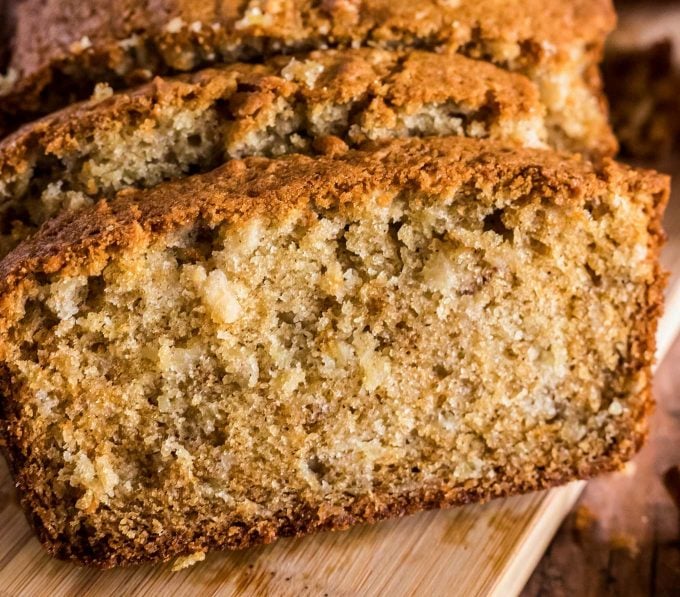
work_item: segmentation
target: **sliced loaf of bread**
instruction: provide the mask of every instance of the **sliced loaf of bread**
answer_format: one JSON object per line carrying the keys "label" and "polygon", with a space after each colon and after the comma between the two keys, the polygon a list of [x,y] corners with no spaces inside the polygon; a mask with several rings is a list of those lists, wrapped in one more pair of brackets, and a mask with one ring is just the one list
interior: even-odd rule
{"label": "sliced loaf of bread", "polygon": [[128,190],[115,199],[54,219],[0,262],[0,418],[9,460],[23,504],[43,543],[53,555],[100,567],[158,560],[214,549],[239,548],[276,539],[537,489],[619,468],[642,444],[650,404],[650,371],[663,282],[658,263],[661,216],[668,192],[667,178],[605,161],[597,166],[576,157],[463,138],[397,140],[337,156],[236,159],[215,170],[143,190]]}

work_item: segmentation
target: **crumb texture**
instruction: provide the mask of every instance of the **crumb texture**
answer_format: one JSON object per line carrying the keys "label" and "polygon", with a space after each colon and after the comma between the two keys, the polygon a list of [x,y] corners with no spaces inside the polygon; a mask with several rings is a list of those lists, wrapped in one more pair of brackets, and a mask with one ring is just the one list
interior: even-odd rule
{"label": "crumb texture", "polygon": [[[63,218],[59,228],[47,229],[3,263],[3,360],[6,432],[18,481],[44,541],[60,556],[103,565],[197,553],[213,547],[236,547],[320,528],[343,528],[353,522],[537,487],[618,466],[633,453],[644,432],[658,295],[658,218],[666,183],[621,169],[588,174],[591,165],[541,152],[480,152],[471,140],[394,143],[376,153],[351,153],[335,161],[297,156],[275,161],[257,159],[207,175],[168,185],[164,193],[178,197],[159,206],[159,190],[142,192],[147,202],[128,199]],[[261,202],[241,202],[256,189]],[[76,228],[89,239],[68,240]]]}

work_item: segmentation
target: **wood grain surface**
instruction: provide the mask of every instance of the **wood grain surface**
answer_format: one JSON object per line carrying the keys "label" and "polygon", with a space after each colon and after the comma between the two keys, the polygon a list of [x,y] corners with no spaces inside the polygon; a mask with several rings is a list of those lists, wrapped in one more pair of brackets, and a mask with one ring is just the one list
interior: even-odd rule
{"label": "wood grain surface", "polygon": [[0,527],[4,531],[0,540],[0,590],[9,595],[215,595],[258,594],[277,595],[343,595],[468,594],[490,594],[495,587],[516,547],[543,516],[548,505],[555,506],[564,514],[574,501],[568,492],[554,492],[550,497],[540,494],[505,500],[483,506],[428,513],[377,525],[360,527],[344,533],[326,533],[303,539],[283,540],[270,546],[239,552],[209,554],[204,562],[184,571],[172,573],[168,565],[101,571],[80,568],[48,558],[33,537],[14,500],[10,480],[3,468]]}

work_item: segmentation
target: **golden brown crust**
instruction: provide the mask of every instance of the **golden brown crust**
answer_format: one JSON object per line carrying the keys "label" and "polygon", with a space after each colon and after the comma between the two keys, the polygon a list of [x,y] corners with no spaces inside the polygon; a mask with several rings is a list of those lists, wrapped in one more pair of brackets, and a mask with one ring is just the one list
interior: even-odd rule
{"label": "golden brown crust", "polygon": [[573,2],[534,0],[518,3],[487,0],[468,2],[445,0],[417,0],[402,3],[389,0],[269,0],[202,2],[171,0],[70,2],[28,0],[20,4],[11,67],[19,75],[19,82],[0,104],[7,118],[5,127],[15,126],[15,121],[88,95],[94,81],[105,80],[118,87],[171,71],[187,71],[218,60],[227,61],[330,46],[435,47],[479,55],[514,70],[568,60],[570,52],[597,55],[607,33],[614,27],[614,13],[610,0],[580,0]]}
{"label": "golden brown crust", "polygon": [[[541,111],[538,92],[534,84],[524,76],[506,72],[490,64],[458,55],[447,56],[427,51],[389,51],[374,49],[359,50],[316,51],[299,58],[323,66],[323,70],[311,88],[300,89],[315,103],[337,102],[344,103],[361,96],[370,88],[386,107],[411,108],[429,104],[453,101],[476,110],[484,106],[514,118]],[[277,57],[269,62],[269,67],[280,71],[291,65],[290,57]]]}
{"label": "golden brown crust", "polygon": [[[33,153],[60,158],[70,151],[75,151],[96,131],[110,130],[157,118],[160,110],[170,108],[204,110],[221,102],[228,112],[224,117],[234,121],[235,135],[256,125],[257,114],[271,108],[279,98],[285,98],[311,112],[329,103],[363,102],[364,128],[394,127],[395,112],[412,113],[424,105],[452,102],[471,112],[484,111],[491,120],[505,121],[543,117],[536,86],[523,76],[506,72],[492,65],[458,56],[447,56],[421,51],[395,52],[373,49],[356,50],[320,51],[296,58],[278,57],[263,65],[236,64],[231,66],[205,69],[193,74],[164,79],[159,78],[134,90],[121,92],[105,99],[93,99],[71,106],[24,127],[0,142],[0,173],[5,176],[23,172],[31,166],[29,156]],[[302,72],[305,68],[314,71],[311,87]]]}
{"label": "golden brown crust", "polygon": [[[275,160],[256,158],[232,162],[214,172],[162,185],[149,191],[126,191],[110,204],[102,203],[79,214],[67,214],[47,226],[33,239],[23,244],[0,264],[0,329],[6,329],[14,317],[18,295],[31,284],[44,283],[44,276],[60,272],[72,273],[95,270],[116,254],[158,242],[163,234],[191,224],[215,226],[224,222],[238,222],[254,217],[277,218],[311,203],[320,208],[355,204],[377,189],[395,188],[438,194],[460,188],[491,196],[501,193],[517,201],[536,194],[557,205],[580,203],[617,193],[646,195],[652,245],[647,258],[656,268],[661,235],[660,220],[668,194],[668,178],[651,172],[638,171],[607,161],[597,166],[577,157],[536,150],[520,150],[497,144],[458,138],[396,141],[376,147],[373,151],[350,151],[333,158],[313,159],[297,155]],[[311,508],[302,501],[292,511],[280,512],[248,526],[235,520],[226,529],[204,520],[142,543],[120,537],[115,551],[106,543],[90,543],[85,535],[76,543],[62,542],[49,514],[55,496],[40,486],[40,462],[26,459],[31,450],[17,433],[18,403],[9,398],[1,406],[11,465],[24,503],[41,538],[53,555],[100,567],[168,559],[185,553],[222,548],[234,549],[321,530],[339,530],[360,522],[371,522],[428,509],[472,502],[539,489],[619,468],[642,443],[645,433],[645,415],[651,406],[650,385],[640,389],[640,408],[622,426],[622,432],[603,457],[570,467],[556,465],[521,475],[509,469],[492,481],[470,481],[463,486],[440,482],[402,493],[379,492],[335,509]],[[655,318],[660,309],[664,276],[656,276],[656,281],[647,288],[647,299],[632,335],[634,340],[625,372],[649,371],[653,357]],[[3,390],[10,391],[6,370],[3,376]]]}

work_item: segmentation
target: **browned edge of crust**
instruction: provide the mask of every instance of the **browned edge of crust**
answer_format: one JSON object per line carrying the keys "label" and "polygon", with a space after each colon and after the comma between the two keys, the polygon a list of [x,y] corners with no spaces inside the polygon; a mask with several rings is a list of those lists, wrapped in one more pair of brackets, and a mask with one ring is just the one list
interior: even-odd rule
{"label": "browned edge of crust", "polygon": [[[646,370],[649,379],[655,348],[656,317],[661,313],[664,278],[657,261],[663,238],[661,219],[669,193],[667,177],[653,172],[630,169],[607,160],[598,166],[568,155],[536,150],[515,150],[496,144],[456,138],[425,139],[384,143],[373,152],[349,152],[340,157],[314,160],[297,155],[274,161],[258,158],[232,163],[209,174],[167,184],[150,191],[123,193],[114,203],[101,203],[77,216],[66,214],[14,251],[0,265],[0,331],[8,328],[15,313],[12,304],[27,286],[54,272],[86,269],[89,261],[105,259],[151,237],[200,220],[210,226],[245,219],[259,208],[252,198],[263,196],[265,186],[279,191],[273,217],[308,202],[298,194],[305,192],[312,202],[327,206],[352,201],[352,189],[383,184],[434,192],[479,178],[487,192],[501,188],[512,191],[516,197],[535,192],[569,202],[620,184],[628,192],[648,193],[653,200],[647,205],[651,242],[648,258],[657,273],[646,294],[647,303],[636,322],[627,373]],[[487,487],[473,484],[424,486],[413,494],[383,495],[360,499],[347,509],[323,511],[306,507],[250,527],[243,524],[201,535],[201,531],[170,534],[144,546],[110,554],[106,545],[71,544],[51,538],[37,513],[50,507],[52,496],[39,494],[34,471],[26,468],[26,448],[13,430],[11,420],[18,405],[13,399],[6,366],[0,366],[0,387],[8,398],[0,403],[7,451],[23,507],[50,554],[82,564],[103,567],[169,559],[182,554],[221,548],[238,549],[272,541],[278,537],[297,536],[321,530],[339,530],[363,522],[374,522],[423,510],[463,504],[540,489],[620,468],[643,444],[646,433],[646,415],[652,406],[651,382],[641,389],[642,405],[633,415],[635,426],[599,460],[581,463],[577,468],[554,471],[537,471],[535,479],[500,478]],[[193,206],[172,204],[172,197],[192,196]],[[232,210],[225,210],[226,195],[231,194]],[[218,188],[221,180],[227,180],[227,188]],[[196,186],[191,194],[181,191]]]}
{"label": "browned edge of crust", "polygon": [[656,174],[660,185],[656,187],[649,187],[644,190],[652,195],[652,202],[645,207],[649,223],[648,228],[652,242],[647,260],[653,267],[653,283],[646,288],[646,308],[641,310],[636,318],[632,333],[634,340],[631,348],[632,362],[629,366],[631,370],[644,369],[646,373],[647,385],[642,391],[645,397],[638,412],[632,416],[639,422],[635,450],[640,450],[648,435],[648,418],[655,405],[652,383],[652,369],[656,360],[657,336],[658,323],[664,311],[664,295],[669,276],[660,263],[661,250],[667,238],[663,228],[663,218],[670,196],[671,176]]}
{"label": "browned edge of crust", "polygon": [[29,521],[45,550],[53,557],[80,565],[105,569],[114,567],[163,562],[179,556],[200,552],[243,549],[270,543],[280,538],[299,537],[322,531],[341,531],[360,524],[372,524],[388,519],[402,517],[424,511],[485,502],[494,499],[548,489],[579,479],[587,479],[604,473],[620,470],[644,442],[645,433],[637,433],[611,448],[611,453],[597,461],[583,464],[576,469],[566,469],[550,475],[540,471],[536,478],[520,480],[501,476],[490,486],[451,486],[444,484],[423,487],[410,494],[374,494],[372,498],[364,497],[357,500],[348,508],[332,507],[316,509],[303,506],[288,513],[280,513],[272,520],[262,520],[256,525],[235,524],[212,534],[201,535],[201,528],[190,532],[165,534],[144,546],[113,553],[104,542],[98,545],[90,545],[85,537],[76,545],[63,540],[53,540],[36,512],[51,506],[35,492],[34,482],[22,467],[23,458],[16,446],[11,445],[4,450],[15,480],[20,502]]}

